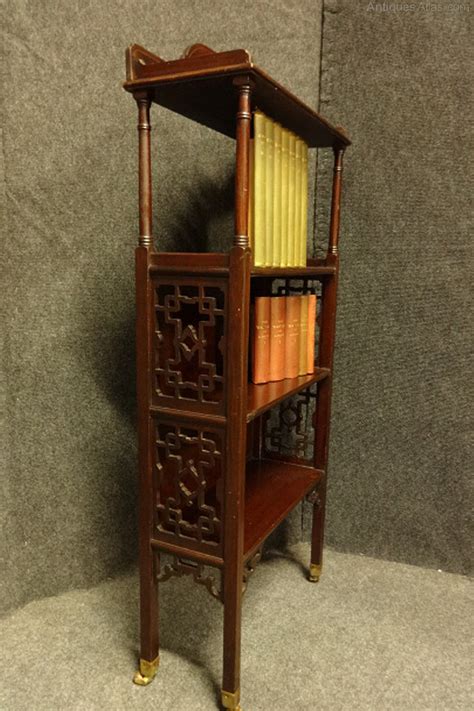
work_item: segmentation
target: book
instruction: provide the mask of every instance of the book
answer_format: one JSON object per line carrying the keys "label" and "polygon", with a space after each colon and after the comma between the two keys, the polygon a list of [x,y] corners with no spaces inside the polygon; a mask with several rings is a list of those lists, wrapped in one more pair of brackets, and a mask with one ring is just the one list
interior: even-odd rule
{"label": "book", "polygon": [[300,330],[299,337],[298,360],[298,375],[304,375],[307,373],[308,359],[308,312],[309,310],[308,305],[309,295],[298,296],[300,308]]}
{"label": "book", "polygon": [[289,131],[282,127],[281,148],[281,242],[280,261],[279,265],[283,267],[288,265],[288,208],[289,178]]}
{"label": "book", "polygon": [[281,247],[282,243],[281,236],[281,150],[282,128],[277,122],[273,127],[273,146],[274,150],[273,167],[273,236],[272,265],[278,266],[281,262]]}
{"label": "book", "polygon": [[270,307],[271,297],[261,296],[263,297],[256,297],[253,311],[252,346],[252,380],[255,384],[268,382],[270,374],[269,371],[270,360],[269,356],[270,340]]}
{"label": "book", "polygon": [[287,226],[288,235],[287,239],[288,249],[288,259],[287,266],[295,266],[296,262],[294,249],[295,245],[294,235],[295,217],[295,174],[296,142],[296,136],[290,131],[289,142],[289,153],[288,176],[288,203]]}
{"label": "book", "polygon": [[254,264],[257,266],[265,266],[265,204],[263,199],[263,195],[265,180],[265,148],[264,117],[261,112],[255,111],[254,115],[253,164],[253,218],[252,222],[253,236],[253,250]]}
{"label": "book", "polygon": [[274,157],[273,134],[274,125],[272,120],[264,115],[265,153],[265,187],[264,191],[265,213],[265,266],[273,266],[273,167]]}
{"label": "book", "polygon": [[307,244],[308,202],[308,147],[306,143],[302,141],[302,160],[301,183],[301,222],[300,229],[301,233],[300,242],[301,254],[300,252],[299,262],[302,266],[306,266],[307,260]]}
{"label": "book", "polygon": [[285,379],[285,325],[286,317],[285,313],[286,307],[286,297],[278,297],[274,296],[270,298],[270,325],[269,372],[269,381],[275,381]]}
{"label": "book", "polygon": [[311,375],[314,371],[315,349],[316,310],[317,304],[317,298],[315,294],[310,294],[308,297],[308,315],[307,348],[307,373]]}
{"label": "book", "polygon": [[299,372],[299,358],[298,354],[300,335],[300,297],[296,296],[286,296],[286,303],[285,326],[285,378],[294,378],[298,376]]}
{"label": "book", "polygon": [[294,251],[295,259],[294,264],[298,266],[300,265],[301,247],[300,248],[301,232],[301,185],[302,163],[302,145],[303,141],[300,138],[296,137],[295,146],[295,206],[294,229]]}

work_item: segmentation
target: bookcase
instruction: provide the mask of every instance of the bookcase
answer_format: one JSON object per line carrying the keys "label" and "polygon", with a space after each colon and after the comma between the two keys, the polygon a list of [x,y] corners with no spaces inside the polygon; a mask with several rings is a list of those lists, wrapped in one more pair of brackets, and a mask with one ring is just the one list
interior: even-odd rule
{"label": "bookcase", "polygon": [[[350,142],[343,129],[334,127],[254,64],[247,50],[215,52],[201,43],[188,48],[179,60],[166,61],[135,44],[126,51],[127,76],[124,88],[134,96],[138,109],[139,236],[136,251],[136,327],[139,481],[140,648],[139,668],[134,677],[135,684],[146,685],[155,677],[159,662],[158,586],[172,576],[188,576],[223,604],[224,630],[222,705],[228,709],[240,709],[241,616],[243,596],[268,536],[304,498],[314,509],[308,579],[316,583],[321,575],[338,273],[338,241],[343,152]],[[150,142],[150,105],[158,104],[235,139],[235,228],[226,253],[169,253],[156,250],[152,234],[152,168]],[[324,259],[309,258],[305,267],[255,267],[249,236],[249,152],[253,112],[258,109],[300,137],[311,147],[333,149],[334,161],[328,249]],[[254,296],[276,293],[305,293],[312,288],[319,292],[316,369],[311,374],[255,386],[249,379],[249,312]]]}

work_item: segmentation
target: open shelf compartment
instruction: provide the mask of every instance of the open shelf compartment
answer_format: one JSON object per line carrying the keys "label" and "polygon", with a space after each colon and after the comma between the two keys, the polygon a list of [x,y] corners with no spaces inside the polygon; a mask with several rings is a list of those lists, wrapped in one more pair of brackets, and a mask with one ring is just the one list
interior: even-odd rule
{"label": "open shelf compartment", "polygon": [[246,480],[245,505],[244,560],[248,560],[258,549],[269,535],[284,519],[295,506],[316,486],[323,476],[323,472],[310,466],[272,459],[262,459],[260,460],[250,460],[247,465]]}

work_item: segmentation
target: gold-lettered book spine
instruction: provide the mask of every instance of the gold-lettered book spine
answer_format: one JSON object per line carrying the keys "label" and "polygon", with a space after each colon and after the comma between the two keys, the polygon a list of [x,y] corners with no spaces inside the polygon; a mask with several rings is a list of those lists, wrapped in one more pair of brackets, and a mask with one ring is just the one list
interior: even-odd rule
{"label": "gold-lettered book spine", "polygon": [[301,194],[302,198],[301,203],[301,233],[300,244],[301,248],[300,261],[301,266],[306,266],[307,260],[307,248],[308,230],[307,226],[308,222],[308,172],[309,168],[308,157],[308,145],[303,141],[302,165],[301,184]]}
{"label": "gold-lettered book spine", "polygon": [[300,247],[301,231],[301,184],[302,162],[302,140],[297,136],[295,146],[295,208],[294,231],[294,243],[295,265],[300,266],[301,246]]}
{"label": "gold-lettered book spine", "polygon": [[298,360],[299,364],[298,371],[299,376],[307,373],[307,365],[308,361],[307,350],[308,328],[309,295],[303,295],[299,297],[300,301],[300,332],[299,351],[298,349],[299,356]]}
{"label": "gold-lettered book spine", "polygon": [[255,110],[254,117],[254,162],[253,185],[253,246],[254,264],[257,266],[265,266],[265,202],[264,198],[265,178],[265,150],[264,117],[261,112]]}
{"label": "gold-lettered book spine", "polygon": [[288,219],[289,167],[289,131],[282,127],[281,148],[281,243],[280,266],[284,267],[289,265],[288,256]]}
{"label": "gold-lettered book spine", "polygon": [[273,121],[264,115],[265,151],[265,266],[273,266],[273,164],[274,160],[273,139]]}
{"label": "gold-lettered book spine", "polygon": [[273,145],[274,149],[273,172],[273,244],[272,265],[277,266],[281,264],[281,172],[281,148],[282,128],[278,123],[274,123],[273,132]]}
{"label": "gold-lettered book spine", "polygon": [[290,131],[289,144],[289,157],[288,180],[288,219],[287,223],[288,227],[288,236],[287,240],[288,244],[288,266],[295,266],[296,264],[294,247],[295,247],[294,231],[295,223],[295,175],[296,143],[296,136]]}

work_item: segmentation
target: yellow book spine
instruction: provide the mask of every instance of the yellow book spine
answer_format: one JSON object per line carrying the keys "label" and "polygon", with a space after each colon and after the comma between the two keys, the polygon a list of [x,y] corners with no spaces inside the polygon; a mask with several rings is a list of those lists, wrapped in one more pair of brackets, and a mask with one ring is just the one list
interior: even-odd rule
{"label": "yellow book spine", "polygon": [[301,247],[300,264],[305,267],[307,263],[307,248],[308,230],[307,226],[308,222],[308,172],[309,168],[308,159],[308,145],[303,142],[302,164],[301,185],[301,194],[302,198],[301,203]]}
{"label": "yellow book spine", "polygon": [[296,264],[294,247],[295,247],[294,231],[295,223],[295,170],[296,148],[296,136],[290,131],[289,146],[289,157],[288,180],[288,236],[287,240],[288,244],[288,266],[293,266]]}
{"label": "yellow book spine", "polygon": [[278,267],[281,263],[281,148],[282,128],[279,124],[275,123],[273,129],[274,134],[273,137],[274,157],[273,164],[273,245],[272,264]]}
{"label": "yellow book spine", "polygon": [[294,248],[295,260],[294,265],[300,266],[301,244],[300,246],[301,234],[301,184],[302,162],[302,145],[303,141],[297,137],[295,147],[295,209],[294,232]]}
{"label": "yellow book spine", "polygon": [[273,141],[273,133],[274,125],[272,120],[266,116],[264,117],[265,135],[265,140],[266,144],[265,149],[265,266],[273,266],[273,164],[274,160]]}
{"label": "yellow book spine", "polygon": [[282,127],[281,148],[281,219],[281,243],[280,266],[288,266],[288,218],[289,166],[289,131]]}
{"label": "yellow book spine", "polygon": [[300,301],[300,331],[299,338],[298,361],[299,365],[298,370],[298,375],[303,375],[307,373],[307,364],[308,360],[307,356],[308,350],[308,346],[307,342],[308,338],[308,322],[309,300],[309,295],[304,295],[299,297]]}
{"label": "yellow book spine", "polygon": [[264,117],[261,112],[255,111],[254,116],[254,159],[253,182],[253,223],[252,227],[253,237],[253,248],[254,264],[257,266],[265,266],[265,207],[264,196],[265,174],[265,150]]}

